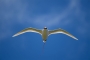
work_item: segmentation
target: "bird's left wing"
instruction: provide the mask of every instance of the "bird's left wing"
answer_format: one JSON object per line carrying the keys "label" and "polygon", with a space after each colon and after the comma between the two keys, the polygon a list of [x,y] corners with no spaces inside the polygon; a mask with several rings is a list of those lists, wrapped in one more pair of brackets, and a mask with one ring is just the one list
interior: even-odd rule
{"label": "bird's left wing", "polygon": [[40,30],[33,28],[29,27],[31,28],[27,28],[19,32],[12,36],[13,37],[14,37],[27,32],[33,32],[38,33],[42,35],[42,30]]}
{"label": "bird's left wing", "polygon": [[77,40],[78,40],[78,39],[68,32],[62,29],[58,29],[54,30],[50,30],[49,32],[49,35],[52,34],[62,33],[67,35]]}

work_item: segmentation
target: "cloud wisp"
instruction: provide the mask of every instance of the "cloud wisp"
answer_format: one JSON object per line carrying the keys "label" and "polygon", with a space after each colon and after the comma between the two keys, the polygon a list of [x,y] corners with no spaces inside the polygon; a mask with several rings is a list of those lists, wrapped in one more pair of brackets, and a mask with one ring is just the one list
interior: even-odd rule
{"label": "cloud wisp", "polygon": [[[74,19],[75,18],[70,18],[75,16],[76,17],[78,22],[81,24],[80,27],[78,26],[79,29],[78,30],[79,32],[80,28],[81,27],[88,29],[85,27],[81,26],[83,25],[85,26],[86,24],[83,23],[83,21],[85,22],[84,18],[85,18],[84,12],[80,9],[80,0],[70,0],[69,4],[67,4],[69,5],[65,7],[61,13],[61,11],[57,11],[56,13],[56,10],[59,10],[59,9],[54,6],[54,7],[49,10],[53,10],[52,11],[47,13],[37,14],[33,12],[34,9],[38,9],[38,7],[35,7],[36,5],[32,3],[29,3],[23,0],[0,0],[1,4],[0,5],[1,10],[0,11],[1,15],[0,13],[1,19],[1,27],[0,27],[2,30],[0,32],[5,31],[3,32],[10,31],[11,31],[12,27],[11,29],[11,27],[16,23],[23,24],[21,25],[25,24],[23,25],[29,25],[31,24],[35,26],[35,27],[39,27],[40,28],[46,26],[50,28],[52,28],[54,26],[59,26],[57,25],[62,26],[67,26],[73,23]],[[7,25],[8,26],[8,30],[4,30],[7,29]],[[4,35],[6,36],[9,34]],[[2,33],[0,34],[1,36],[2,34]],[[86,23],[88,24],[87,21]],[[55,9],[56,9],[55,11],[54,9]],[[13,32],[9,32],[11,33]],[[30,4],[32,5],[29,5]]]}

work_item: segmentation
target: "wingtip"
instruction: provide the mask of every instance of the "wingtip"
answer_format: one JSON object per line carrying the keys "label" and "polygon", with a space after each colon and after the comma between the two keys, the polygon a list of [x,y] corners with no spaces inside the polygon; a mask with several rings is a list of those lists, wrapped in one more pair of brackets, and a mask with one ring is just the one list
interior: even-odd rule
{"label": "wingtip", "polygon": [[76,37],[75,40],[78,40]]}
{"label": "wingtip", "polygon": [[14,35],[11,37],[16,37]]}
{"label": "wingtip", "polygon": [[11,36],[13,37],[17,36],[15,35]]}

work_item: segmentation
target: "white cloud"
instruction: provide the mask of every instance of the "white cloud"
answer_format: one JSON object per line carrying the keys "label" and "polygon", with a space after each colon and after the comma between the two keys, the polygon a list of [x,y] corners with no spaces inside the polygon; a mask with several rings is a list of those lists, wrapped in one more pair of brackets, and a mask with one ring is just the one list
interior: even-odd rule
{"label": "white cloud", "polygon": [[[36,23],[38,21],[42,22],[39,24],[44,23],[46,18],[47,19],[47,25],[53,26],[53,25],[57,25],[57,23],[59,24],[58,22],[63,23],[59,21],[63,20],[68,17],[69,14],[73,8],[76,8],[77,7],[77,2],[78,0],[71,0],[70,4],[68,6],[64,11],[62,11],[62,13],[59,13],[59,12],[58,13],[54,13],[55,11],[52,12],[47,14],[43,14],[43,16],[42,15],[39,15],[39,16],[34,16],[34,18],[32,18],[29,16],[30,14],[28,13],[29,11],[27,11],[27,8],[30,8],[30,6],[28,7],[28,3],[25,3],[23,1],[20,0],[14,0],[12,1],[12,0],[0,0],[3,1],[3,4],[6,5],[6,7],[8,7],[8,10],[10,10],[10,11],[7,12],[5,13],[3,13],[3,15],[7,20],[8,18],[12,18],[14,16],[14,14],[13,14],[14,12],[12,10],[14,10],[17,14],[15,15],[18,22],[20,22],[20,23],[25,23],[25,21],[30,23],[30,24],[31,20]],[[14,6],[12,7],[13,9],[11,9],[12,4]],[[30,12],[32,12],[31,9]],[[51,23],[51,24],[48,24],[48,23]],[[5,11],[2,11],[5,12]],[[34,24],[34,23],[31,23]],[[15,11],[15,10],[17,10]],[[51,22],[51,21],[53,21]],[[55,22],[57,22],[55,23]],[[55,8],[55,7],[54,7]],[[11,9],[11,10],[10,9]],[[17,11],[17,12],[16,11]],[[17,15],[17,16],[16,15]],[[43,18],[42,18],[43,17]],[[35,19],[34,18],[35,18]]]}
{"label": "white cloud", "polygon": [[[10,0],[2,0],[4,4],[5,5],[7,5],[5,6],[9,8],[7,9],[11,11],[6,12],[4,11],[6,13],[2,13],[3,15],[6,19],[13,18],[13,16],[15,16],[17,20],[15,20],[19,23],[23,23],[28,22],[29,25],[31,22],[33,25],[34,25],[34,23],[35,23],[36,24],[37,21],[40,21],[38,26],[42,26],[40,24],[44,25],[41,23],[45,23],[43,22],[47,21],[47,24],[46,25],[50,27],[52,27],[54,25],[58,25],[60,21],[61,25],[62,24],[61,20],[65,20],[66,22],[66,19],[68,16],[73,9],[73,8],[77,8],[78,6],[77,2],[78,4],[78,0],[71,0],[71,2],[70,3],[64,11],[62,11],[62,13],[57,12],[59,13],[52,13],[55,11],[53,11],[50,13],[45,14],[41,15],[37,16],[39,15],[35,16],[33,17],[35,18],[31,18],[29,15],[31,14],[27,13],[27,9],[31,7],[29,6],[28,8],[28,4],[23,2],[24,1],[18,0],[12,0],[14,1]],[[18,14],[14,15],[15,14],[12,10],[13,10]],[[54,6],[54,8],[52,10],[56,8]],[[70,20],[67,19],[69,22]]]}
{"label": "white cloud", "polygon": [[[35,25],[35,26],[40,28],[46,26],[50,28],[53,28],[51,27],[59,25],[62,26],[68,26],[73,23],[74,20],[75,19],[70,17],[75,16],[77,19],[78,21],[80,18],[80,21],[77,22],[79,22],[81,26],[79,26],[77,27],[79,28],[78,31],[82,28],[81,27],[84,29],[84,28],[87,29],[87,28],[82,26],[83,24],[86,25],[85,23],[82,24],[82,19],[81,21],[82,18],[84,22],[85,21],[84,18],[85,20],[85,16],[84,12],[80,9],[81,3],[80,5],[80,0],[70,0],[70,2],[68,6],[62,11],[62,12],[61,14],[58,10],[58,14],[57,11],[55,14],[55,10],[52,10],[56,8],[55,7],[51,8],[52,11],[48,13],[39,15],[37,15],[33,16],[35,15],[31,13],[33,12],[32,9],[30,9],[30,11],[29,12],[28,8],[33,8],[26,2],[23,2],[23,0],[0,0],[1,4],[0,4],[1,6],[0,7],[2,8],[0,14],[1,12],[0,16],[1,16],[3,20],[1,20],[2,24],[2,26],[0,28],[2,29],[1,32],[3,31],[5,32],[12,29],[10,28],[16,23],[14,22],[26,25],[32,24]],[[8,30],[4,29],[8,27]],[[5,34],[5,38],[7,35],[9,34]],[[36,8],[38,7],[33,6]],[[10,33],[12,33],[11,30]],[[85,29],[84,31],[86,31]],[[2,35],[1,33],[0,35]]]}

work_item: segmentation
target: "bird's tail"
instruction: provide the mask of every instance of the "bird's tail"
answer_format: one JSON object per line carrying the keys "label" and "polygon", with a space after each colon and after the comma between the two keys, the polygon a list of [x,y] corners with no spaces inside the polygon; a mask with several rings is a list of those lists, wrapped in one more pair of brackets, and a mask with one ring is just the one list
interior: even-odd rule
{"label": "bird's tail", "polygon": [[44,51],[45,43],[44,43],[42,48],[42,52],[41,55],[43,55]]}

